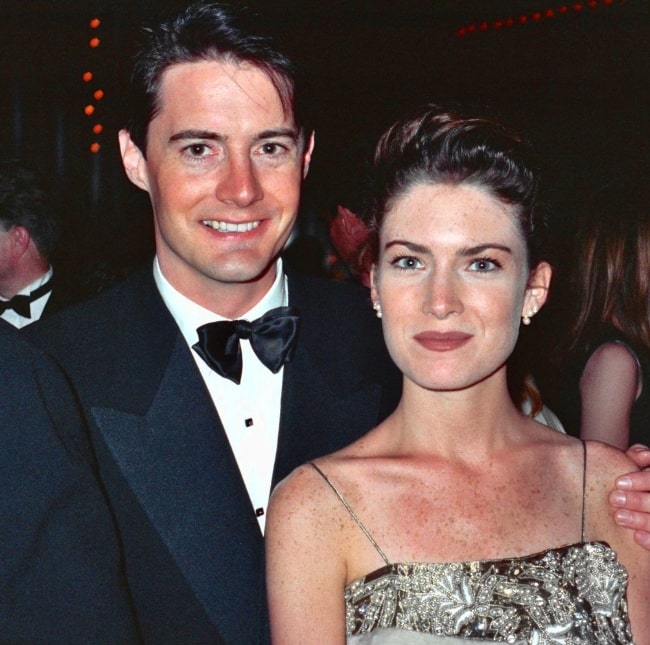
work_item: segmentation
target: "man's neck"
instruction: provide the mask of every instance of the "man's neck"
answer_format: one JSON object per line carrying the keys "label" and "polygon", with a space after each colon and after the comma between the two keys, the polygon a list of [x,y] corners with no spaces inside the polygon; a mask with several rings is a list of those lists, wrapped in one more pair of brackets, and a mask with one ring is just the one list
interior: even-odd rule
{"label": "man's neck", "polygon": [[206,278],[201,281],[194,280],[185,282],[176,280],[174,275],[170,276],[157,259],[158,269],[166,281],[177,291],[185,297],[204,308],[224,318],[236,320],[255,307],[271,290],[277,277],[277,271],[283,265],[278,260],[274,261],[265,274],[258,279],[243,283],[227,283],[219,282]]}
{"label": "man's neck", "polygon": [[30,267],[21,272],[17,272],[0,280],[0,296],[8,300],[45,275],[50,269],[50,265]]}

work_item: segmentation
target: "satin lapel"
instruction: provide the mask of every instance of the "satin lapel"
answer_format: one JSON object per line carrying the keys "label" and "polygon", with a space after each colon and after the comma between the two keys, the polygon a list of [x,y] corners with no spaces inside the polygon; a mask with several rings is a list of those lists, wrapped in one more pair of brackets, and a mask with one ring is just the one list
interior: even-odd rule
{"label": "satin lapel", "polygon": [[137,498],[210,617],[227,642],[257,642],[260,635],[254,632],[262,606],[263,540],[225,433],[187,347],[179,334],[167,368],[148,413],[143,417],[105,408],[94,408],[92,414],[111,452]]}
{"label": "satin lapel", "polygon": [[[274,476],[275,483],[297,466],[306,461],[343,447],[374,426],[378,421],[382,396],[381,383],[373,379],[371,371],[357,361],[353,348],[345,345],[350,335],[339,329],[323,309],[317,293],[312,293],[311,287],[290,273],[290,303],[300,309],[301,324],[296,352],[292,362],[285,366],[283,388],[280,431]],[[335,338],[340,330],[341,338]]]}

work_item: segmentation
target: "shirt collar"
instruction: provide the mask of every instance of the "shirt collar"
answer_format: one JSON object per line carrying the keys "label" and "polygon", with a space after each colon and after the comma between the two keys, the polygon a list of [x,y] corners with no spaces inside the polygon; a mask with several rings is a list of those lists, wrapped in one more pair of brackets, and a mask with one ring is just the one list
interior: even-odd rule
{"label": "shirt collar", "polygon": [[[34,291],[47,282],[52,278],[53,274],[53,268],[54,267],[50,266],[47,272],[26,286],[14,295],[30,295]],[[0,300],[6,301],[7,299],[0,297]]]}
{"label": "shirt collar", "polygon": [[[164,302],[175,320],[187,342],[191,345],[198,340],[196,330],[202,325],[216,321],[228,320],[191,300],[182,294],[170,284],[163,274],[156,256],[153,263],[153,270],[154,280]],[[288,293],[286,279],[283,270],[282,260],[278,258],[276,265],[276,276],[274,282],[269,290],[259,302],[247,312],[240,316],[240,319],[253,320],[270,310],[288,304]]]}

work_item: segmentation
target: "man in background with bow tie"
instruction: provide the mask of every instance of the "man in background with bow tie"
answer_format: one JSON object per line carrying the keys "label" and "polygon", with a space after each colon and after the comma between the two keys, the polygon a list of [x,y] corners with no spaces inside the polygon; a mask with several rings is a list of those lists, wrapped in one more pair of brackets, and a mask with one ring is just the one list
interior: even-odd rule
{"label": "man in background with bow tie", "polygon": [[0,317],[16,328],[21,328],[41,318],[45,312],[50,313],[56,308],[56,302],[52,297],[53,269],[49,260],[59,238],[59,220],[51,206],[36,173],[16,161],[1,161],[0,166]]}
{"label": "man in background with bow tie", "polygon": [[40,323],[30,335],[57,357],[73,381],[86,412],[102,479],[115,514],[125,554],[125,571],[145,643],[267,643],[269,638],[264,588],[263,534],[266,506],[271,487],[301,463],[341,447],[374,426],[390,412],[398,400],[401,380],[388,358],[366,291],[360,286],[330,282],[293,273],[279,258],[298,214],[301,183],[308,171],[314,144],[293,65],[245,10],[198,2],[162,26],[150,29],[134,66],[130,123],[118,136],[127,178],[151,196],[157,253],[152,265],[96,299]]}

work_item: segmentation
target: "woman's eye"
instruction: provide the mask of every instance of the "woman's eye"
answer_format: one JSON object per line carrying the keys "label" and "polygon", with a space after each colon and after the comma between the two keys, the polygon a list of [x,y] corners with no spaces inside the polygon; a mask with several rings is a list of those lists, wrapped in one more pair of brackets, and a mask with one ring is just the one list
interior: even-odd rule
{"label": "woman's eye", "polygon": [[422,266],[421,262],[417,258],[410,256],[402,256],[394,259],[391,263],[394,266],[401,269],[416,269]]}
{"label": "woman's eye", "polygon": [[487,258],[480,258],[473,261],[470,265],[470,269],[475,271],[482,272],[486,272],[493,271],[501,267],[500,263],[494,260]]}

